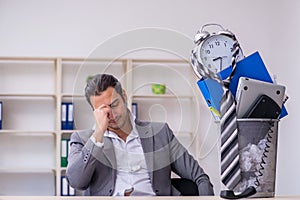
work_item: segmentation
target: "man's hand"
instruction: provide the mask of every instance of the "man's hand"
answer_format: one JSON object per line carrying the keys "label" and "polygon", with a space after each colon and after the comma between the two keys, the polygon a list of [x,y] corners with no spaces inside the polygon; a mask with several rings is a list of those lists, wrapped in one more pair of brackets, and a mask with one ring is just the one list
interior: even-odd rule
{"label": "man's hand", "polygon": [[103,142],[103,136],[108,127],[109,119],[110,114],[111,116],[111,109],[109,105],[105,105],[103,104],[94,110],[94,116],[96,124],[96,127],[94,132],[93,134],[94,138],[95,136],[96,142]]}

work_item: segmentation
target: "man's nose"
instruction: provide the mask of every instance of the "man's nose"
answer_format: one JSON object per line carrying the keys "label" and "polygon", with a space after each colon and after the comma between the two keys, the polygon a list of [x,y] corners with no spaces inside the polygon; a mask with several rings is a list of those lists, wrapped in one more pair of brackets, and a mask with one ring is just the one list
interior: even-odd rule
{"label": "man's nose", "polygon": [[109,119],[113,119],[114,117],[112,111],[112,109],[110,109],[108,113],[108,117]]}

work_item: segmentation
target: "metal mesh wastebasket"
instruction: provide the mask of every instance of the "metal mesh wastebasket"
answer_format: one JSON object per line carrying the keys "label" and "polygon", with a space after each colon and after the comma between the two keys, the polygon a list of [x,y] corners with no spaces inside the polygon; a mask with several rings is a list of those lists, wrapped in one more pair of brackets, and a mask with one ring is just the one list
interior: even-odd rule
{"label": "metal mesh wastebasket", "polygon": [[276,166],[277,154],[278,122],[278,120],[270,119],[238,119],[238,123],[239,133],[238,137],[239,139],[239,144],[240,166],[242,173],[242,180],[236,189],[237,192],[242,191],[247,187],[252,186],[256,187],[257,193],[251,197],[273,197],[275,193]]}

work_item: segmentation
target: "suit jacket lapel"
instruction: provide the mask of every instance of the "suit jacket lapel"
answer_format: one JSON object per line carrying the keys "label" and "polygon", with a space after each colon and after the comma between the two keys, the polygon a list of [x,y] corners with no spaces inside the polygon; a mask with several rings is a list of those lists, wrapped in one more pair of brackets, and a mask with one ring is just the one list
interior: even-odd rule
{"label": "suit jacket lapel", "polygon": [[153,154],[154,152],[154,145],[152,129],[149,123],[145,124],[143,124],[137,120],[136,121],[136,128],[140,137],[141,141],[141,144],[144,152],[145,158],[151,180],[153,184],[153,178],[154,160]]}

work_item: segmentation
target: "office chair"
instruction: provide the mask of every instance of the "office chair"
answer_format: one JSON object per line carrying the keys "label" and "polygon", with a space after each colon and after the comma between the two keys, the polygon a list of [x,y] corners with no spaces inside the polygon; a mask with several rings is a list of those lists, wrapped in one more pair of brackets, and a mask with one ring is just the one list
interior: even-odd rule
{"label": "office chair", "polygon": [[182,195],[183,196],[199,196],[198,188],[196,184],[192,181],[188,179],[182,178],[173,178],[171,179],[171,183]]}

